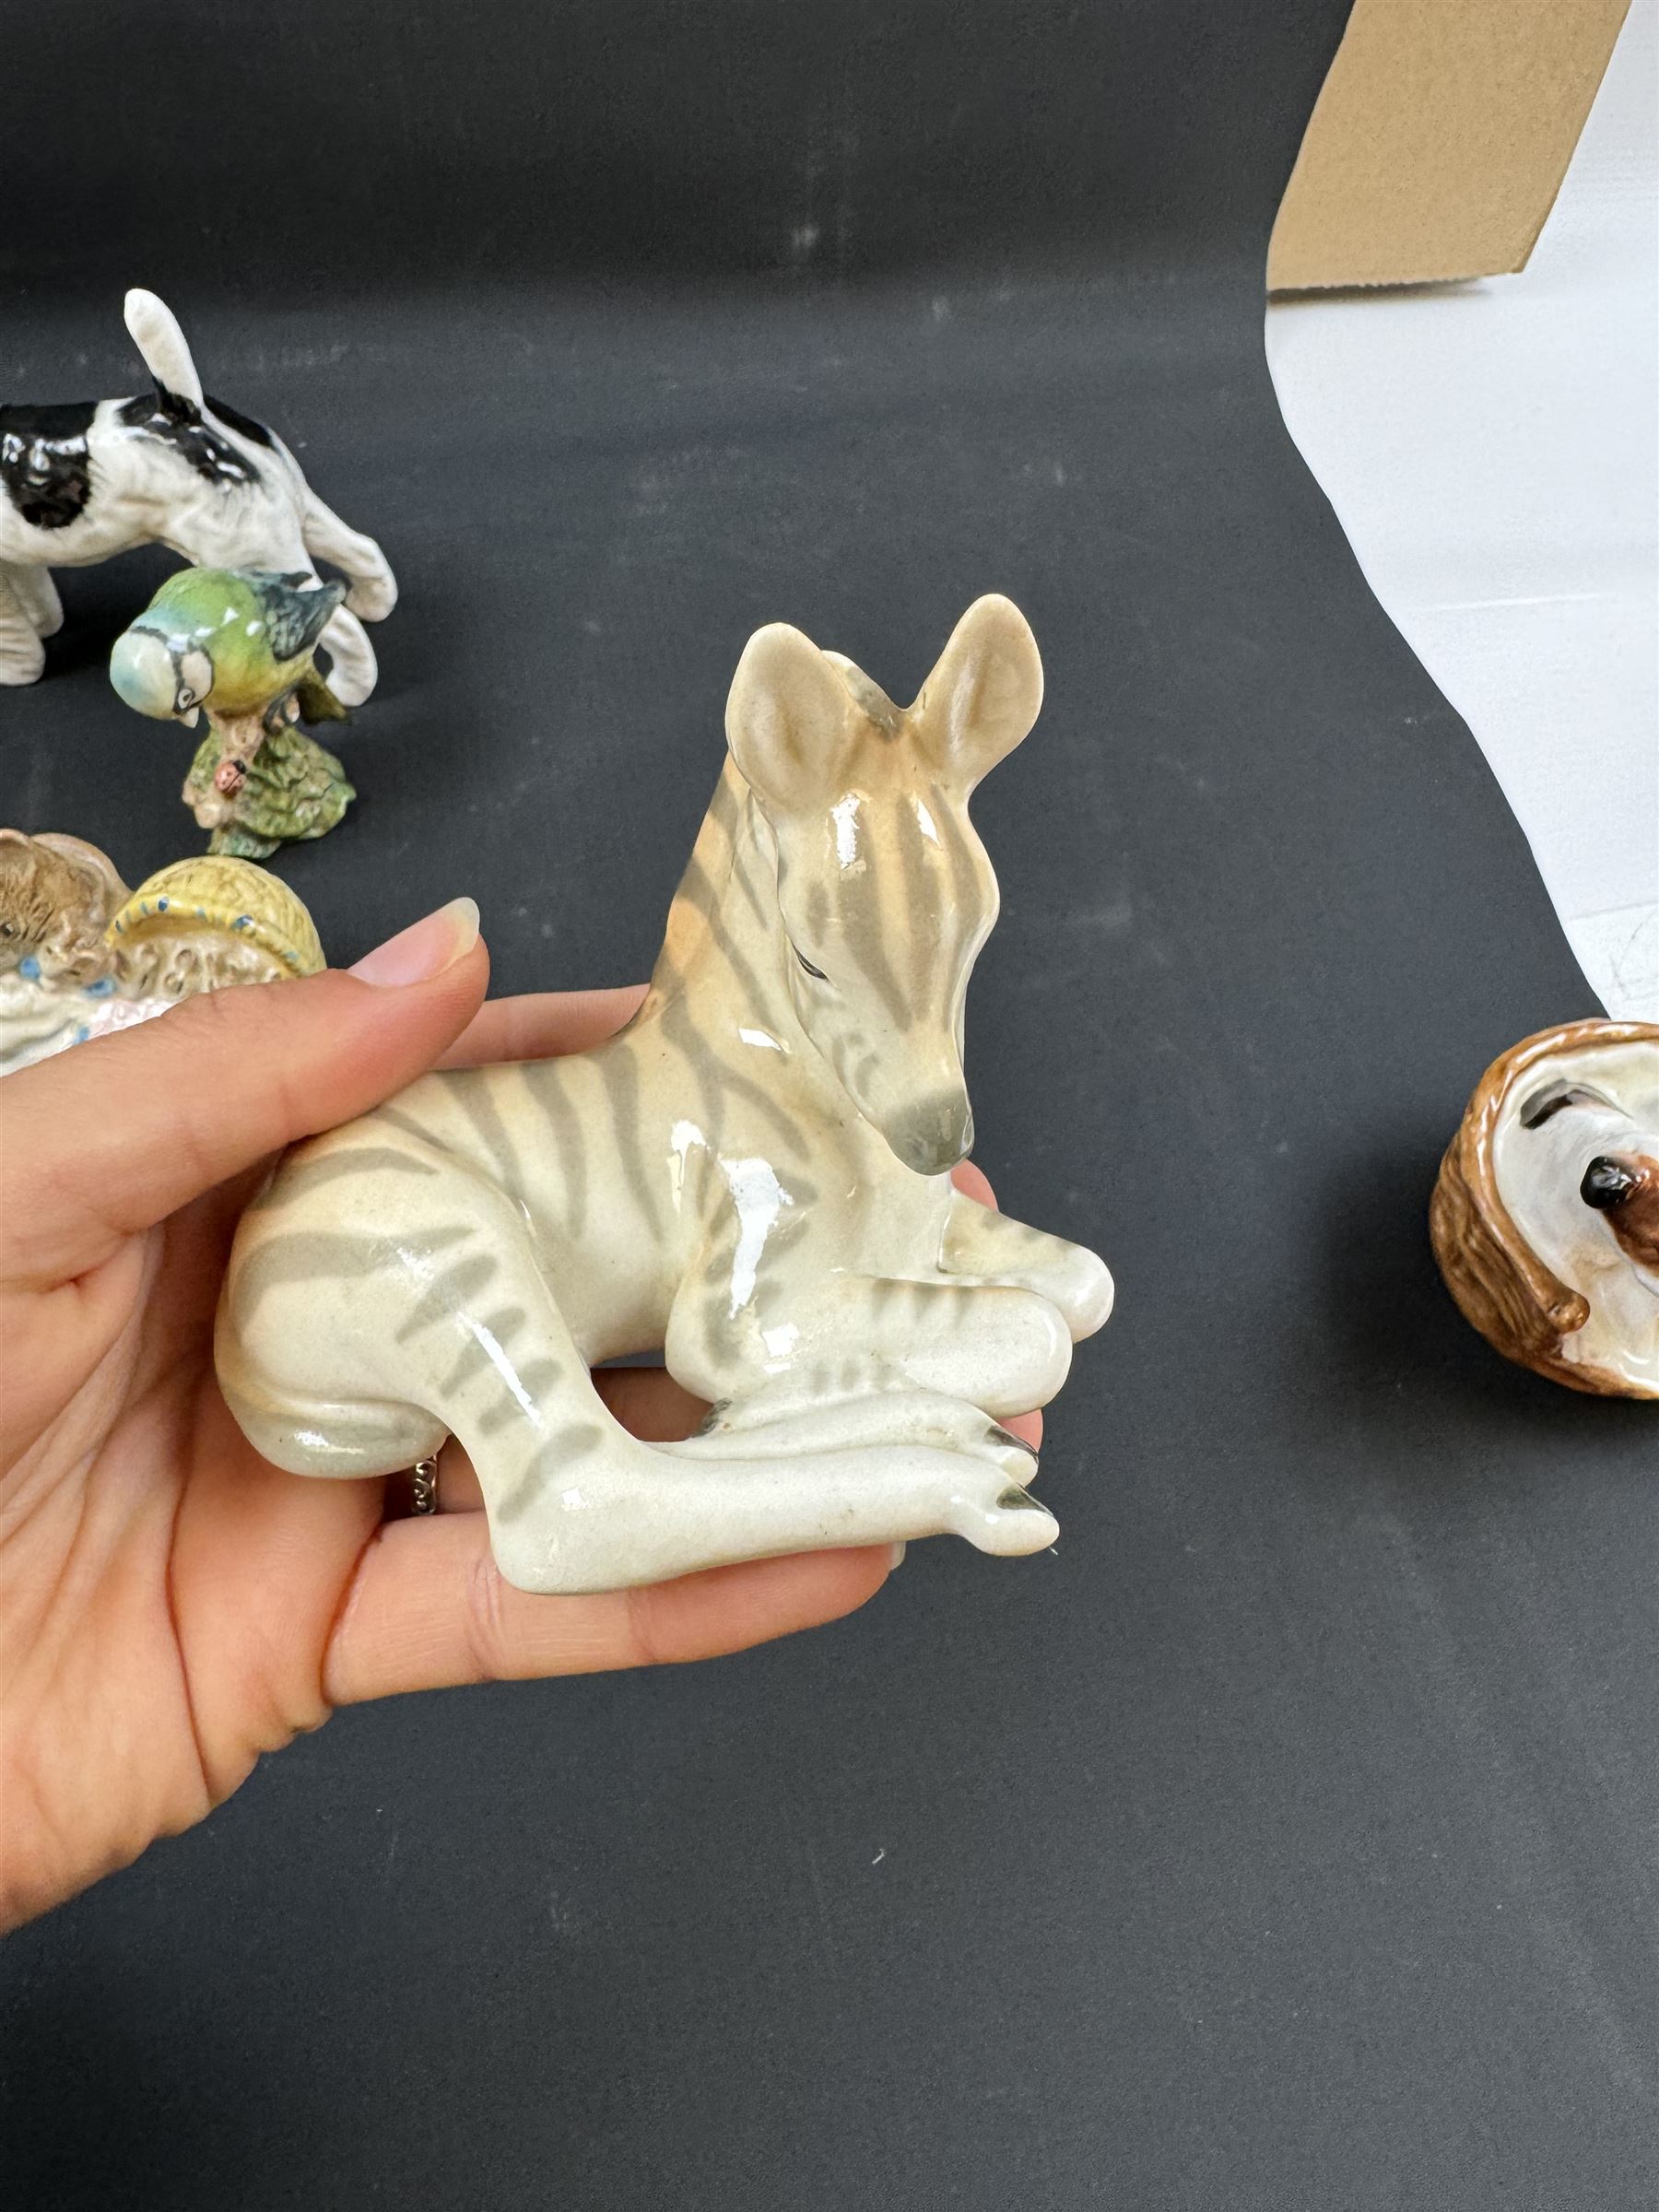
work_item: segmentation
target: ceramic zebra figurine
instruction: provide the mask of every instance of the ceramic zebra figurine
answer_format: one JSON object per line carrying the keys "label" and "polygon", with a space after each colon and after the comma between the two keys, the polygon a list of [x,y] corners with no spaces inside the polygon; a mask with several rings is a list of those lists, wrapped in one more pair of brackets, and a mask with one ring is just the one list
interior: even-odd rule
{"label": "ceramic zebra figurine", "polygon": [[[241,1224],[220,1310],[218,1376],[235,1418],[265,1457],[297,1473],[363,1477],[408,1466],[456,1435],[476,1464],[503,1575],[529,1591],[581,1591],[642,1583],[743,1558],[957,1532],[988,1553],[1026,1554],[1051,1544],[1056,1523],[1023,1488],[1034,1457],[995,1418],[1045,1404],[1066,1376],[1073,1343],[1106,1320],[1112,1279],[1095,1254],[966,1200],[948,1179],[973,1135],[961,1061],[965,986],[997,911],[996,879],[967,813],[972,786],[1028,734],[1041,701],[1041,665],[1026,621],[1007,600],[987,596],[969,609],[913,706],[900,710],[859,669],[781,624],[759,631],[742,655],[727,705],[729,757],[675,900],[646,1002],[619,1037],[571,1058],[427,1076],[385,1107],[292,1151]],[[672,1375],[715,1408],[699,1436],[677,1445],[637,1442],[613,1419],[590,1382],[590,1364],[661,1345]]]}
{"label": "ceramic zebra figurine", "polygon": [[347,707],[362,703],[374,688],[378,665],[362,622],[385,618],[396,602],[396,581],[377,543],[348,527],[310,488],[292,453],[273,430],[206,394],[182,333],[171,312],[153,293],[135,288],[124,299],[125,325],[156,385],[152,394],[98,402],[0,406],[0,685],[29,685],[43,672],[43,641],[60,629],[64,615],[50,569],[92,565],[147,543],[161,543],[195,566],[294,572],[313,580],[319,559],[339,567],[349,587],[320,638],[333,659],[330,686]]}

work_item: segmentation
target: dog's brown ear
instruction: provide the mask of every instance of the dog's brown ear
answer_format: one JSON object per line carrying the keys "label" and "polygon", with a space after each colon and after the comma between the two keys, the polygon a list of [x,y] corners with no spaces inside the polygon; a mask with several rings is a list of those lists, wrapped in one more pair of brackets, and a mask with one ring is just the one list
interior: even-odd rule
{"label": "dog's brown ear", "polygon": [[1583,1369],[1561,1358],[1562,1339],[1583,1328],[1591,1314],[1587,1300],[1558,1277],[1526,1244],[1499,1196],[1491,1170],[1490,1148],[1471,1127],[1472,1108],[1443,1158],[1429,1209],[1430,1239],[1442,1276],[1462,1313],[1487,1341],[1508,1359],[1582,1390],[1598,1389]]}
{"label": "dog's brown ear", "polygon": [[131,893],[106,853],[88,841],[65,833],[43,832],[31,841],[62,858],[83,887],[89,909],[88,916],[100,929],[125,902]]}

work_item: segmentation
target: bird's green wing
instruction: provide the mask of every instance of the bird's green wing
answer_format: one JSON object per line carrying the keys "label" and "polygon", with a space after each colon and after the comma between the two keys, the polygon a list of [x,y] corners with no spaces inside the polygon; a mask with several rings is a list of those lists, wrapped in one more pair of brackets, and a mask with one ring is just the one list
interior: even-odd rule
{"label": "bird's green wing", "polygon": [[145,615],[157,618],[142,623],[151,629],[182,630],[218,625],[228,589],[239,599],[242,596],[235,572],[208,568],[186,567],[166,580],[153,595]]}
{"label": "bird's green wing", "polygon": [[281,574],[259,570],[242,572],[261,608],[268,647],[276,662],[287,663],[311,653],[330,617],[346,596],[346,586],[338,581],[318,585],[301,573]]}

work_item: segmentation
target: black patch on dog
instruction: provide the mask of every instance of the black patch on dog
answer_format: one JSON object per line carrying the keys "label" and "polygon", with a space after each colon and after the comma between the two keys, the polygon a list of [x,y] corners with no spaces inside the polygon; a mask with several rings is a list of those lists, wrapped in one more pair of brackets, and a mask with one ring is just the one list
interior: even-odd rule
{"label": "black patch on dog", "polygon": [[0,406],[0,481],[9,500],[28,524],[47,530],[67,527],[83,512],[91,492],[88,432],[96,412],[96,401],[39,406],[18,405]]}
{"label": "black patch on dog", "polygon": [[267,427],[210,394],[205,394],[205,404],[223,423],[250,441],[268,449],[274,447],[273,435]]}
{"label": "black patch on dog", "polygon": [[194,403],[159,384],[153,397],[138,396],[123,403],[117,413],[121,424],[172,447],[198,475],[212,483],[249,485],[262,481],[258,468],[206,421]]}

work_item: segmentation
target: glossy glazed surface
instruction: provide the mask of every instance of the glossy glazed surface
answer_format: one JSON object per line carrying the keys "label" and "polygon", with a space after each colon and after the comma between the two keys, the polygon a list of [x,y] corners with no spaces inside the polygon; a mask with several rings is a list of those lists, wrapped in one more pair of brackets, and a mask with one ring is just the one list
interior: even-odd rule
{"label": "glossy glazed surface", "polygon": [[[1029,732],[1041,700],[1041,667],[1028,627],[1008,601],[988,597],[969,609],[915,703],[901,711],[859,671],[782,625],[759,632],[744,653],[727,702],[727,762],[675,901],[646,1004],[621,1037],[569,1059],[430,1076],[378,1112],[291,1153],[241,1229],[219,1317],[218,1374],[233,1413],[265,1456],[298,1472],[357,1477],[406,1466],[456,1435],[477,1467],[502,1572],[527,1590],[614,1588],[751,1556],[957,1532],[989,1552],[1029,1553],[1053,1541],[1055,1523],[1024,1490],[1033,1456],[997,1419],[1047,1402],[1065,1377],[1073,1344],[1107,1318],[1112,1281],[1096,1255],[961,1198],[947,1174],[972,1139],[961,1052],[965,986],[996,911],[996,880],[967,812],[973,785]],[[703,1433],[683,1445],[642,1445],[614,1423],[588,1378],[592,1363],[661,1345],[674,1376],[714,1406]]]}
{"label": "glossy glazed surface", "polygon": [[1540,1033],[1504,1054],[1483,1077],[1442,1167],[1430,1216],[1435,1252],[1453,1293],[1469,1320],[1505,1355],[1573,1388],[1595,1394],[1659,1398],[1659,1026],[1591,1020]]}

